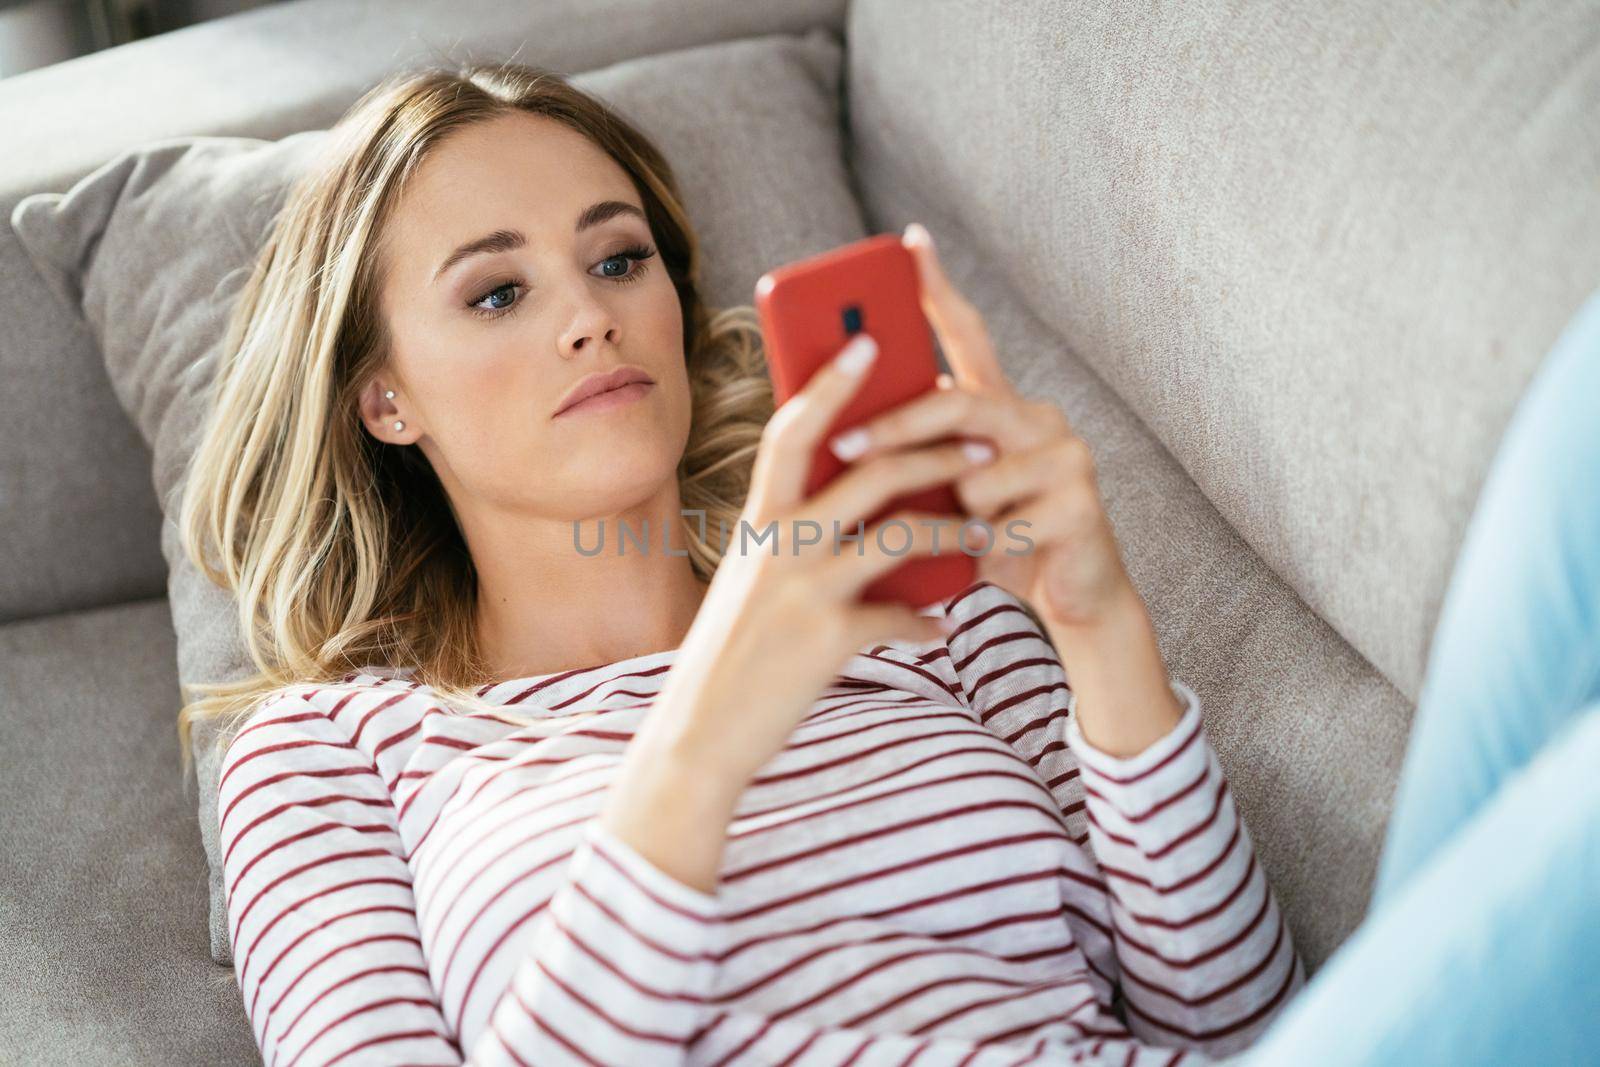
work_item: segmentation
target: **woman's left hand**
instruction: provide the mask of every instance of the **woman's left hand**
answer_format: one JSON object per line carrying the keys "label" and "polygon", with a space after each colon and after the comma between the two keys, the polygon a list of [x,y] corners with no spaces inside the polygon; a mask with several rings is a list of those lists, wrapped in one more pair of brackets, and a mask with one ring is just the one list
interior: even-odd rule
{"label": "woman's left hand", "polygon": [[[1069,629],[1092,626],[1134,602],[1143,608],[1124,566],[1101,500],[1091,451],[1056,404],[1024,398],[1005,377],[978,309],[955,289],[942,268],[926,230],[913,223],[901,240],[915,258],[920,277],[922,306],[936,333],[954,376],[940,374],[939,387],[857,426],[867,431],[867,452],[846,459],[933,441],[950,435],[985,438],[998,449],[996,458],[960,477],[955,484],[956,497],[968,515],[988,522],[994,534],[987,544],[966,543],[978,556],[978,574],[1029,603],[1045,620]],[[1013,532],[1007,525],[1018,519],[1025,523]]]}

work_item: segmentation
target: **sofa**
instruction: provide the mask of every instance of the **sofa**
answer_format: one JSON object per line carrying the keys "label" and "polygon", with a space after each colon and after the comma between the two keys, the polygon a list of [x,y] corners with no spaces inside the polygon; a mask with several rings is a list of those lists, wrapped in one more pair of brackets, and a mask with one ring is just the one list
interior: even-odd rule
{"label": "sofa", "polygon": [[[1190,685],[1304,962],[1312,975],[1363,919],[1439,606],[1473,504],[1502,430],[1546,348],[1600,278],[1600,14],[1580,0],[1397,6],[1374,0],[1254,5],[942,0],[542,0],[524,5],[291,0],[0,81],[0,216],[30,194],[65,191],[118,153],[160,138],[213,135],[274,139],[326,126],[382,75],[419,59],[509,57],[570,72],[747,37],[824,32],[841,50],[835,86],[840,153],[857,237],[925,223],[958,287],[982,310],[1005,366],[1024,393],[1056,400],[1089,445],[1126,564],[1149,608],[1169,671]],[[151,452],[82,312],[0,226],[0,848],[0,1064],[259,1063],[233,977],[208,946],[207,873],[193,779],[180,776],[178,653]],[[748,303],[763,260],[751,251],[712,285],[721,303]]]}

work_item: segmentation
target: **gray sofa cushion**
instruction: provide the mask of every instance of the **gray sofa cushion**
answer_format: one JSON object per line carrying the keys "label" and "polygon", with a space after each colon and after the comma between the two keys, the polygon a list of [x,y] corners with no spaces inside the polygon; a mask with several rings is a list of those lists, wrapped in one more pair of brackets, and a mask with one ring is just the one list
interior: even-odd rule
{"label": "gray sofa cushion", "polygon": [[[27,197],[13,213],[12,224],[40,270],[63,297],[79,303],[103,351],[117,396],[153,452],[155,485],[166,514],[162,535],[182,683],[238,677],[249,670],[230,595],[206,582],[182,555],[175,523],[180,477],[203,413],[227,313],[286,188],[324,133],[304,130],[274,143],[247,138],[184,138],[155,143],[112,159],[65,193]],[[606,99],[654,138],[674,167],[703,246],[705,294],[712,306],[750,303],[756,278],[770,266],[856,239],[865,232],[844,164],[838,91],[843,49],[833,33],[818,28],[802,36],[778,35],[713,44],[631,60],[572,77],[575,84]],[[216,841],[216,762],[209,751],[210,730],[195,731],[201,828],[211,869],[211,940],[214,959],[230,961]]]}
{"label": "gray sofa cushion", "polygon": [[950,212],[1038,316],[1133,407],[1244,538],[1316,610],[1415,702],[1443,589],[1494,446],[1537,362],[1600,275],[1600,37],[1593,0],[1295,3],[1247,5],[1226,14],[1214,5],[1108,5],[1028,0],[1000,5],[853,0],[848,16],[850,125],[870,131],[853,156],[867,209],[910,190]]}
{"label": "gray sofa cushion", "polygon": [[207,878],[203,850],[193,827],[194,797],[180,778],[172,710],[178,698],[174,633],[165,597],[0,626],[0,707],[8,737],[0,755],[0,974],[0,1064],[73,1067],[260,1063],[234,975],[212,963],[206,953]]}

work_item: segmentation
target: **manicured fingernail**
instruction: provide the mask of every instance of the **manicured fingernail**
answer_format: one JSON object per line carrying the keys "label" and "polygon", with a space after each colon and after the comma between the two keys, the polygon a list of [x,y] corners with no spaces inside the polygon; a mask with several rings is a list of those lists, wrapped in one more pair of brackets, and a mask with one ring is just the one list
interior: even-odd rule
{"label": "manicured fingernail", "polygon": [[830,448],[841,461],[849,462],[863,454],[868,447],[870,435],[865,428],[857,427],[831,439]]}
{"label": "manicured fingernail", "polygon": [[903,235],[913,240],[926,240],[931,245],[931,236],[923,225],[917,222],[913,222],[906,227]]}
{"label": "manicured fingernail", "polygon": [[865,371],[877,354],[878,346],[874,339],[869,334],[859,333],[843,348],[837,358],[837,364],[842,371],[852,376],[858,376]]}
{"label": "manicured fingernail", "polygon": [[974,441],[966,441],[962,446],[964,453],[969,460],[975,463],[985,463],[992,459],[995,454],[994,448],[986,443]]}

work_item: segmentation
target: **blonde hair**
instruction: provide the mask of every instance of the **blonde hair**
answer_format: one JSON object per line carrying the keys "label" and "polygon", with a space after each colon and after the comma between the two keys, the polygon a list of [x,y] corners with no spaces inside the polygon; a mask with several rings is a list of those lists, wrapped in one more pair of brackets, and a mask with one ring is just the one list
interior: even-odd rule
{"label": "blonde hair", "polygon": [[749,304],[710,312],[699,297],[699,248],[667,161],[641,132],[597,100],[546,69],[509,63],[399,73],[370,88],[331,129],[323,156],[289,191],[230,318],[207,418],[185,475],[179,528],[186,554],[209,580],[235,594],[239,626],[256,673],[244,679],[186,685],[178,723],[184,775],[190,772],[192,726],[213,723],[219,750],[262,699],[283,688],[331,683],[372,664],[410,666],[412,678],[458,710],[520,721],[509,709],[481,699],[489,676],[476,643],[476,572],[440,482],[419,449],[381,442],[367,433],[357,414],[360,389],[385,364],[388,344],[377,300],[383,228],[408,178],[443,137],[468,125],[520,110],[556,119],[584,134],[628,172],[643,203],[660,258],[679,295],[692,400],[692,427],[677,473],[682,508],[704,513],[705,524],[680,518],[683,542],[697,576],[708,581],[722,557],[718,526],[735,527],[748,491],[754,454],[774,404],[757,319]]}

